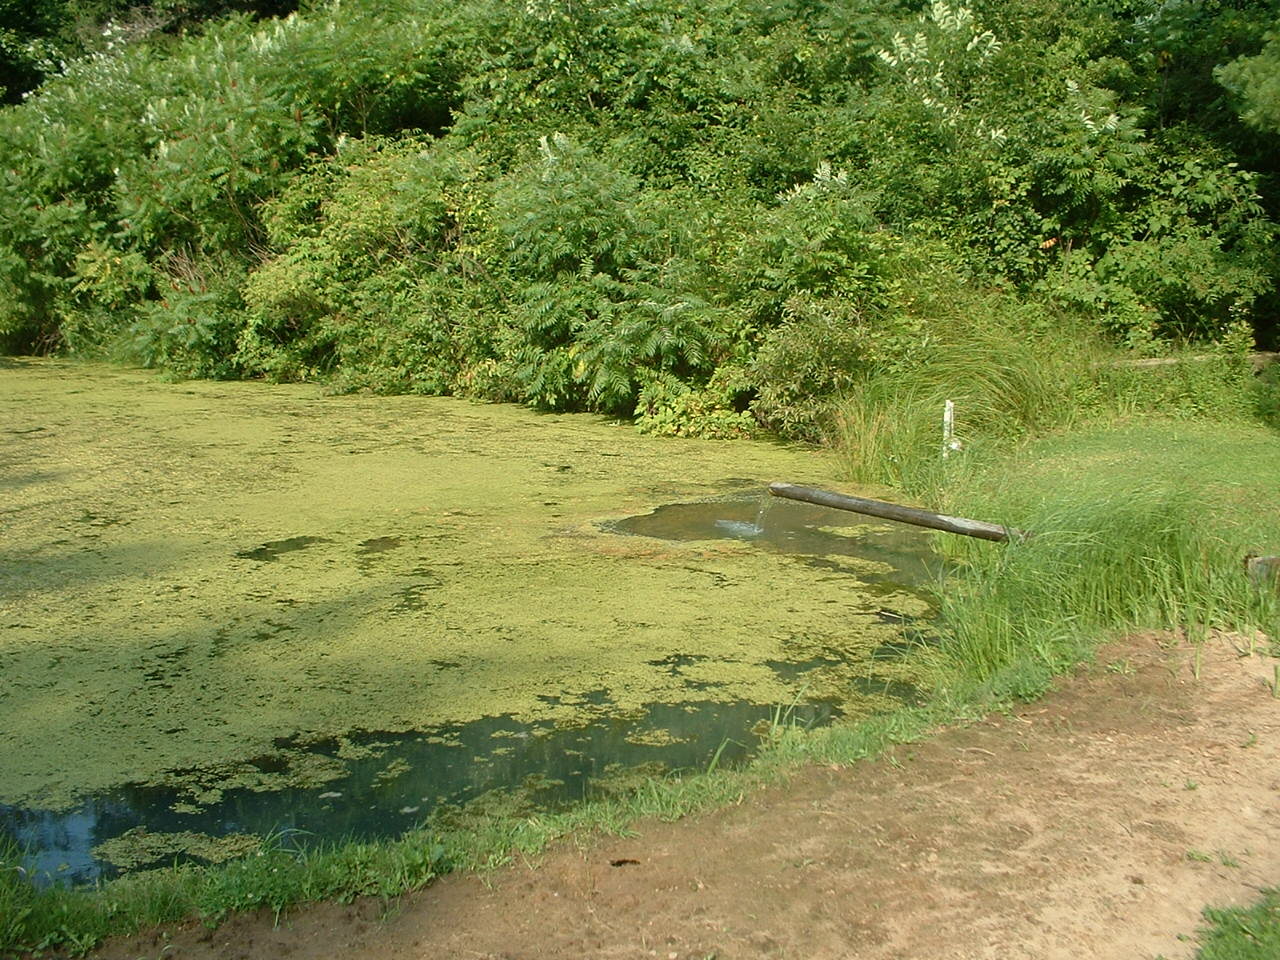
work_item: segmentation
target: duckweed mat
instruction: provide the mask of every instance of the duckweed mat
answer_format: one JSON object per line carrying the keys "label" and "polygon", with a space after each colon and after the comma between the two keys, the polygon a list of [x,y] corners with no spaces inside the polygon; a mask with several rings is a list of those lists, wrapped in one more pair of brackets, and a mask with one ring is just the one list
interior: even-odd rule
{"label": "duckweed mat", "polygon": [[[309,385],[161,381],[147,372],[52,361],[0,361],[0,704],[0,801],[8,819],[68,815],[113,796],[152,797],[149,809],[196,815],[227,800],[305,789],[319,794],[358,770],[371,736],[417,740],[499,719],[516,731],[578,730],[683,708],[728,711],[802,702],[851,718],[887,708],[922,679],[910,657],[875,655],[902,645],[903,622],[928,613],[906,569],[927,552],[928,539],[843,517],[818,523],[807,554],[768,548],[752,533],[757,496],[772,479],[832,487],[831,467],[819,452],[770,444],[650,438],[595,416],[551,415],[448,398],[329,396]],[[631,531],[624,524],[671,504],[725,504],[721,536],[670,538]],[[431,760],[404,759],[409,768],[386,781],[413,782],[415,795],[433,797]],[[655,749],[682,737],[657,723],[649,736]],[[108,837],[82,825],[95,846]],[[885,549],[848,549],[858,539]]]}

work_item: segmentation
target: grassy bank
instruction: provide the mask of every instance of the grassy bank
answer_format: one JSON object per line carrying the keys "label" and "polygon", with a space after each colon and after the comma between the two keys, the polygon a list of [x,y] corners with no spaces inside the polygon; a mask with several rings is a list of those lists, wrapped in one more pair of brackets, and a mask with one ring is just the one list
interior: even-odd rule
{"label": "grassy bank", "polygon": [[[1143,626],[1202,630],[1210,626],[1257,626],[1276,632],[1276,597],[1256,589],[1242,573],[1246,553],[1280,553],[1280,450],[1276,443],[1277,388],[1274,373],[1258,378],[1249,369],[1245,342],[1227,340],[1208,353],[1175,353],[1157,365],[1143,366],[1083,330],[1063,324],[1035,333],[1002,298],[980,297],[929,306],[937,338],[916,364],[854,384],[828,421],[829,438],[851,480],[884,485],[941,512],[999,522],[1035,535],[1005,548],[959,537],[938,538],[947,562],[937,601],[945,639],[935,653],[947,669],[949,690],[961,699],[1035,695],[1056,674],[1114,631]],[[941,420],[945,401],[955,403],[957,449],[942,456]]]}
{"label": "grassy bank", "polygon": [[1210,923],[1200,934],[1201,947],[1197,954],[1198,960],[1265,960],[1280,955],[1280,890],[1265,891],[1261,900],[1250,908],[1206,909],[1204,918]]}
{"label": "grassy bank", "polygon": [[520,853],[535,853],[559,837],[588,830],[621,831],[639,817],[675,818],[723,804],[805,762],[850,762],[875,754],[887,744],[919,738],[932,726],[1013,697],[1033,696],[1109,636],[1130,627],[1238,627],[1258,625],[1276,633],[1276,599],[1251,587],[1239,564],[1246,549],[1274,549],[1280,540],[1280,453],[1274,431],[1247,423],[1158,422],[1105,425],[1058,434],[966,466],[944,497],[949,506],[1036,531],[1029,542],[1007,547],[969,541],[946,544],[949,568],[938,589],[942,641],[933,651],[945,679],[928,705],[855,726],[806,731],[793,727],[781,708],[770,744],[746,770],[715,770],[646,781],[631,796],[598,798],[561,813],[541,813],[510,797],[445,817],[395,843],[339,845],[324,851],[294,852],[275,842],[242,862],[210,867],[184,866],[127,877],[90,890],[35,892],[20,879],[13,850],[7,851],[0,891],[4,949],[55,946],[81,950],[110,934],[195,915],[213,923],[231,910],[266,908],[278,912],[297,902],[369,895],[393,897],[449,870],[498,866]]}
{"label": "grassy bank", "polygon": [[195,916],[213,924],[235,910],[271,909],[278,915],[287,905],[316,900],[348,901],[358,896],[391,897],[425,884],[440,871],[442,848],[425,837],[412,833],[395,842],[372,844],[351,843],[320,850],[293,851],[271,840],[251,856],[217,867],[180,866],[135,874],[89,889],[34,889],[21,877],[21,853],[11,842],[0,847],[0,957],[57,947],[78,955],[110,935]]}
{"label": "grassy bank", "polygon": [[948,629],[943,651],[959,689],[970,687],[996,697],[1034,694],[1066,665],[1082,657],[1106,634],[1137,627],[1185,628],[1193,637],[1209,627],[1259,627],[1274,636],[1280,623],[1275,593],[1261,590],[1244,575],[1243,558],[1249,553],[1275,553],[1280,546],[1280,454],[1273,431],[1245,424],[1157,422],[1088,429],[1034,443],[953,491],[945,500],[959,514],[993,518],[1034,533],[1033,538],[1000,551],[970,542],[947,542],[952,566],[938,603]]}

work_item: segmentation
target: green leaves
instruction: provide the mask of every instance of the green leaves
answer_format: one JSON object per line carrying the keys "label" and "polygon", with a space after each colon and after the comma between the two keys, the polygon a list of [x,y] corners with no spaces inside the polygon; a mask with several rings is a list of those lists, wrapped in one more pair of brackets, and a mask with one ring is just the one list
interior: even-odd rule
{"label": "green leaves", "polygon": [[560,133],[540,138],[535,156],[494,185],[494,223],[505,240],[507,273],[512,290],[512,322],[500,349],[513,359],[515,378],[530,402],[552,409],[583,408],[630,415],[642,384],[661,377],[705,379],[713,368],[712,358],[722,334],[715,324],[719,315],[698,288],[706,282],[693,263],[697,216],[687,217],[671,195],[643,189],[639,180],[595,156],[591,151]]}
{"label": "green leaves", "polygon": [[154,36],[76,60],[19,108],[0,113],[6,156],[0,168],[0,335],[11,347],[120,352],[185,373],[328,377],[345,386],[458,392],[661,420],[739,416],[750,403],[761,421],[811,434],[816,403],[879,360],[896,362],[883,333],[918,323],[904,250],[958,277],[1090,313],[1117,339],[1219,336],[1275,290],[1271,182],[1249,172],[1219,116],[1206,131],[1161,100],[1165,86],[1198,82],[1196,96],[1223,98],[1204,65],[1214,49],[1235,60],[1217,74],[1263,122],[1273,46],[1260,32],[1267,3],[1170,5],[1128,20],[1109,5],[1020,2],[970,9],[947,0],[906,15],[893,3],[864,8],[715,1],[695,9],[665,0],[607,0],[600,4],[354,0],[277,20],[226,19],[183,37]]}
{"label": "green leaves", "polygon": [[1237,99],[1241,118],[1252,127],[1273,134],[1280,134],[1280,32],[1271,31],[1265,35],[1266,45],[1256,56],[1238,58],[1216,69],[1214,75]]}
{"label": "green leaves", "polygon": [[247,322],[238,340],[237,357],[249,370],[281,378],[313,377],[344,369],[349,384],[449,392],[467,359],[478,361],[488,356],[486,339],[471,322],[472,299],[482,303],[489,297],[488,248],[493,240],[483,236],[487,188],[471,154],[436,150],[428,140],[344,139],[335,158],[316,162],[262,209],[273,253],[251,274],[244,289]]}

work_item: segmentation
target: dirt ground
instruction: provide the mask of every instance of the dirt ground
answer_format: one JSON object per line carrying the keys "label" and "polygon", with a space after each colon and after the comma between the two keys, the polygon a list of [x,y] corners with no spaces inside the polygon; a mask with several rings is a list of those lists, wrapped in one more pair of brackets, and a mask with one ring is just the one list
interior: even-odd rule
{"label": "dirt ground", "polygon": [[785,784],[749,796],[736,806],[676,824],[641,823],[633,837],[558,847],[540,858],[487,876],[453,876],[403,900],[388,913],[376,902],[298,909],[274,928],[270,915],[238,917],[214,932],[194,925],[110,944],[100,958],[432,958],[436,960],[525,960],[529,958],[663,958],[669,960],[760,958],[1001,958],[1190,958],[1203,906],[1252,903],[1262,888],[1280,884],[1280,700],[1271,695],[1274,659],[1240,655],[1241,637],[1220,637],[1205,648],[1196,680],[1194,655],[1164,638],[1145,636],[1111,648],[1042,701],[898,749],[874,762],[802,771]]}

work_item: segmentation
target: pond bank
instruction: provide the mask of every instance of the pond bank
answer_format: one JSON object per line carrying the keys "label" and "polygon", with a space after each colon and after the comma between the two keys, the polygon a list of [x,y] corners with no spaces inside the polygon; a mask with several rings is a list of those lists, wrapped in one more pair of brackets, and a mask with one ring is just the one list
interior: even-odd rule
{"label": "pond bank", "polygon": [[1203,905],[1247,904],[1280,877],[1280,799],[1273,786],[1280,763],[1280,710],[1267,687],[1275,659],[1241,655],[1249,640],[1219,634],[1202,647],[1183,646],[1173,635],[1145,633],[1109,647],[1047,697],[890,748],[878,759],[797,769],[783,784],[750,792],[715,812],[671,824],[643,820],[624,835],[577,839],[493,873],[449,876],[390,904],[373,899],[299,907],[276,924],[269,910],[240,914],[215,931],[192,923],[118,941],[94,955],[99,960],[173,954],[194,960],[253,960],[276,957],[408,960],[520,956],[570,960],[586,957],[877,959],[909,957],[997,957],[1025,960],[1190,959]]}

